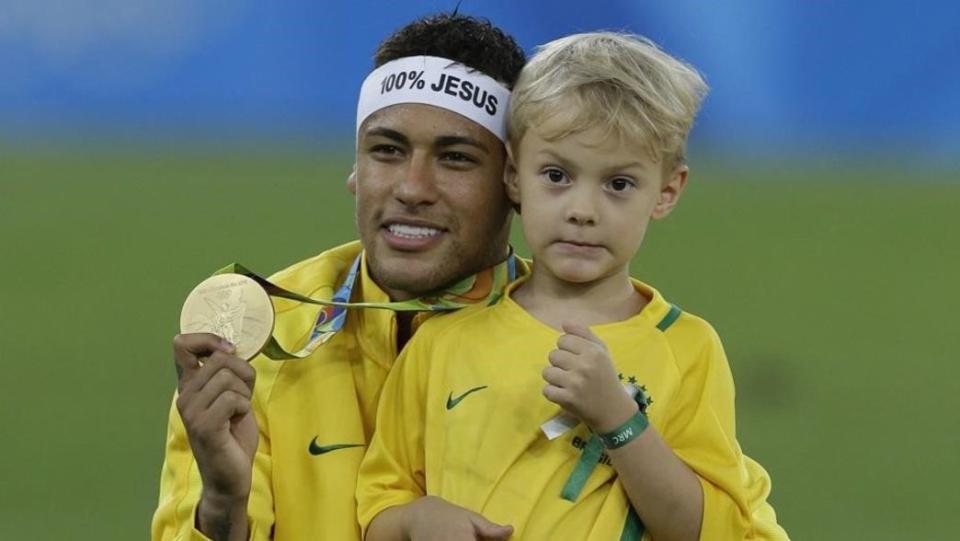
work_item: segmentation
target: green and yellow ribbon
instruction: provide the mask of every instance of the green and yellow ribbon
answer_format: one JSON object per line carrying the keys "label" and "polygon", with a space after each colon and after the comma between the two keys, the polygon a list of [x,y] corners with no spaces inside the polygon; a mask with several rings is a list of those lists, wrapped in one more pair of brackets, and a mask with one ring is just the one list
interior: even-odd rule
{"label": "green and yellow ribbon", "polygon": [[318,347],[331,339],[344,326],[349,309],[384,309],[399,312],[427,312],[456,310],[474,304],[485,302],[491,305],[498,300],[507,284],[516,278],[516,258],[512,251],[507,259],[499,264],[468,277],[435,294],[403,301],[381,302],[350,302],[363,256],[363,252],[355,259],[345,280],[331,299],[318,299],[293,292],[276,285],[239,263],[233,263],[215,272],[214,275],[230,273],[246,276],[257,282],[270,296],[284,298],[305,303],[325,306],[319,314],[305,346],[298,351],[290,352],[283,348],[272,335],[261,353],[274,360],[302,359],[312,354]]}

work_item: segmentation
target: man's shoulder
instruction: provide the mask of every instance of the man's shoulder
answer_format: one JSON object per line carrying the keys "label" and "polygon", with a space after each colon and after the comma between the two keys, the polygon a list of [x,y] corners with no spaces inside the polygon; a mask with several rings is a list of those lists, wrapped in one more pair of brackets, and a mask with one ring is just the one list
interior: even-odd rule
{"label": "man's shoulder", "polygon": [[271,275],[269,280],[280,287],[308,295],[322,288],[335,288],[339,283],[342,276],[348,271],[350,266],[363,249],[359,241],[352,241],[330,249],[309,258],[293,264]]}
{"label": "man's shoulder", "polygon": [[[269,281],[282,288],[304,295],[327,299],[337,287],[362,249],[359,241],[353,241],[330,249],[286,267],[270,276]],[[283,298],[272,297],[276,316],[272,335],[289,350],[297,349],[293,345],[302,344],[316,319],[320,306]],[[315,363],[305,363],[301,361],[278,361],[270,359],[264,355],[259,355],[250,362],[256,368],[258,380],[255,393],[263,403],[259,406],[264,407],[281,372],[292,363],[300,369],[308,369],[319,366]],[[328,351],[332,345],[328,344],[324,348]]]}

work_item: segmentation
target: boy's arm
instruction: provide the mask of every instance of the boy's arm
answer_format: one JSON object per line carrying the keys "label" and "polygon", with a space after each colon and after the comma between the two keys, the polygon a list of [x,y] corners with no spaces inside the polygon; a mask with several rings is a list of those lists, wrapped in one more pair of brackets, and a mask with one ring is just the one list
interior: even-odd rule
{"label": "boy's arm", "polygon": [[[712,539],[708,536],[700,536],[704,505],[704,500],[699,481],[696,475],[672,450],[652,426],[648,426],[640,436],[618,448],[606,450],[633,507],[656,540],[683,540]],[[611,433],[620,425],[598,425],[597,433]],[[637,406],[633,403],[634,413]],[[632,413],[622,419],[628,419]]]}
{"label": "boy's arm", "polygon": [[[655,539],[787,539],[766,499],[769,492],[769,480],[762,468],[742,455],[735,436],[734,391],[732,377],[720,340],[707,324],[706,329],[690,328],[701,340],[684,339],[676,344],[687,349],[677,355],[681,382],[661,436],[652,425],[638,431],[644,420],[632,425],[634,436],[618,447],[606,449],[635,510]],[[618,430],[637,412],[638,406],[621,391],[605,345],[587,329],[579,326],[565,326],[566,335],[559,340],[558,349],[550,353],[550,365],[544,371],[546,396],[580,418],[599,435],[627,434]],[[702,321],[690,319],[685,323],[678,322],[672,329],[687,325],[705,325]]]}
{"label": "boy's arm", "polygon": [[[703,496],[697,476],[674,453],[651,425],[640,431],[636,425],[631,433],[634,437],[618,448],[609,448],[607,452],[633,507],[653,537],[659,541],[681,540],[694,541],[700,538],[700,526],[703,513]],[[558,340],[558,348],[549,354],[550,365],[542,373],[548,385],[544,389],[545,397],[581,419],[596,434],[611,434],[638,412],[638,406],[622,388],[605,344],[585,326],[564,324],[565,335]]]}
{"label": "boy's arm", "polygon": [[430,329],[420,329],[407,345],[397,360],[386,381],[379,401],[376,428],[359,470],[357,486],[357,500],[358,520],[366,541],[439,540],[447,541],[506,540],[512,533],[512,527],[494,524],[476,513],[433,496],[426,496],[425,432],[428,385],[431,357],[437,355],[432,343]]}
{"label": "boy's arm", "polygon": [[[736,438],[734,381],[722,344],[714,329],[701,320],[691,319],[686,322],[678,321],[670,331],[682,331],[682,325],[704,325],[697,350],[683,356],[688,361],[681,365],[681,384],[669,417],[664,421],[663,440],[697,476],[703,492],[702,539],[787,540],[787,535],[777,523],[775,513],[767,501],[770,484],[769,476],[759,465],[743,455]],[[685,346],[694,346],[691,339]]]}
{"label": "boy's arm", "polygon": [[425,495],[424,432],[427,359],[423,359],[420,344],[425,333],[421,330],[400,354],[386,380],[379,400],[376,427],[359,470],[356,495],[358,520],[366,540],[404,539],[406,530],[404,506]]}

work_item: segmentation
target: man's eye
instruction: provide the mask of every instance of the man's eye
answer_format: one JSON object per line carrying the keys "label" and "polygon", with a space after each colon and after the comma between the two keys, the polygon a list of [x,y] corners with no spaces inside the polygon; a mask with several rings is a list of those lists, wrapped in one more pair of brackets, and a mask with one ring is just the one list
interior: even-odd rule
{"label": "man's eye", "polygon": [[460,152],[447,152],[442,155],[442,159],[445,161],[450,162],[475,163],[477,160],[473,158],[473,156]]}
{"label": "man's eye", "polygon": [[370,152],[376,154],[384,156],[392,156],[399,155],[402,151],[400,148],[394,145],[385,144],[373,145],[375,146],[370,147]]}
{"label": "man's eye", "polygon": [[546,178],[550,183],[555,184],[562,184],[566,183],[568,179],[566,175],[562,170],[554,168],[549,168],[551,169],[546,169],[543,173]]}
{"label": "man's eye", "polygon": [[608,182],[609,190],[616,192],[623,192],[635,187],[635,183],[631,180],[626,178],[614,178]]}

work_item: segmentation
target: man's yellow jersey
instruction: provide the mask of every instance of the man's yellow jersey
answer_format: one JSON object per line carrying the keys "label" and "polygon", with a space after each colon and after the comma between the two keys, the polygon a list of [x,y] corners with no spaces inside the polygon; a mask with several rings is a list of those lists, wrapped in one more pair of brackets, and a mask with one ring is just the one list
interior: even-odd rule
{"label": "man's yellow jersey", "polygon": [[[280,362],[260,356],[251,361],[258,374],[252,402],[261,434],[254,464],[252,489],[248,505],[252,540],[320,540],[347,541],[360,539],[354,499],[357,470],[373,428],[380,389],[397,354],[395,313],[389,310],[352,310],[343,329],[306,359]],[[152,540],[207,540],[194,526],[194,516],[202,484],[179,413],[173,404],[170,409],[166,453],[162,471],[159,506],[152,521]],[[362,248],[357,241],[331,250],[297,264],[273,276],[271,281],[283,288],[319,298],[332,298]],[[275,298],[276,319],[274,335],[280,343],[293,348],[303,345],[314,325],[320,307]],[[364,261],[353,301],[388,302],[388,296],[370,279]]]}
{"label": "man's yellow jersey", "polygon": [[[472,308],[426,321],[402,353],[386,383],[380,403],[376,431],[362,465],[357,490],[359,521],[364,529],[380,511],[429,494],[477,512],[496,523],[513,525],[516,540],[614,540],[636,538],[636,524],[628,517],[629,501],[607,456],[603,455],[573,502],[560,496],[591,434],[582,423],[553,441],[546,438],[540,426],[562,410],[544,398],[541,372],[561,333],[535,319],[507,296],[493,306]],[[719,339],[710,324],[671,305],[654,289],[635,281],[635,287],[651,300],[639,314],[625,321],[595,326],[591,330],[606,343],[623,381],[643,388],[652,401],[647,410],[651,424],[680,458],[697,474],[704,491],[703,540],[787,539],[768,501],[770,478],[760,466],[742,454],[735,435],[733,379]]]}

